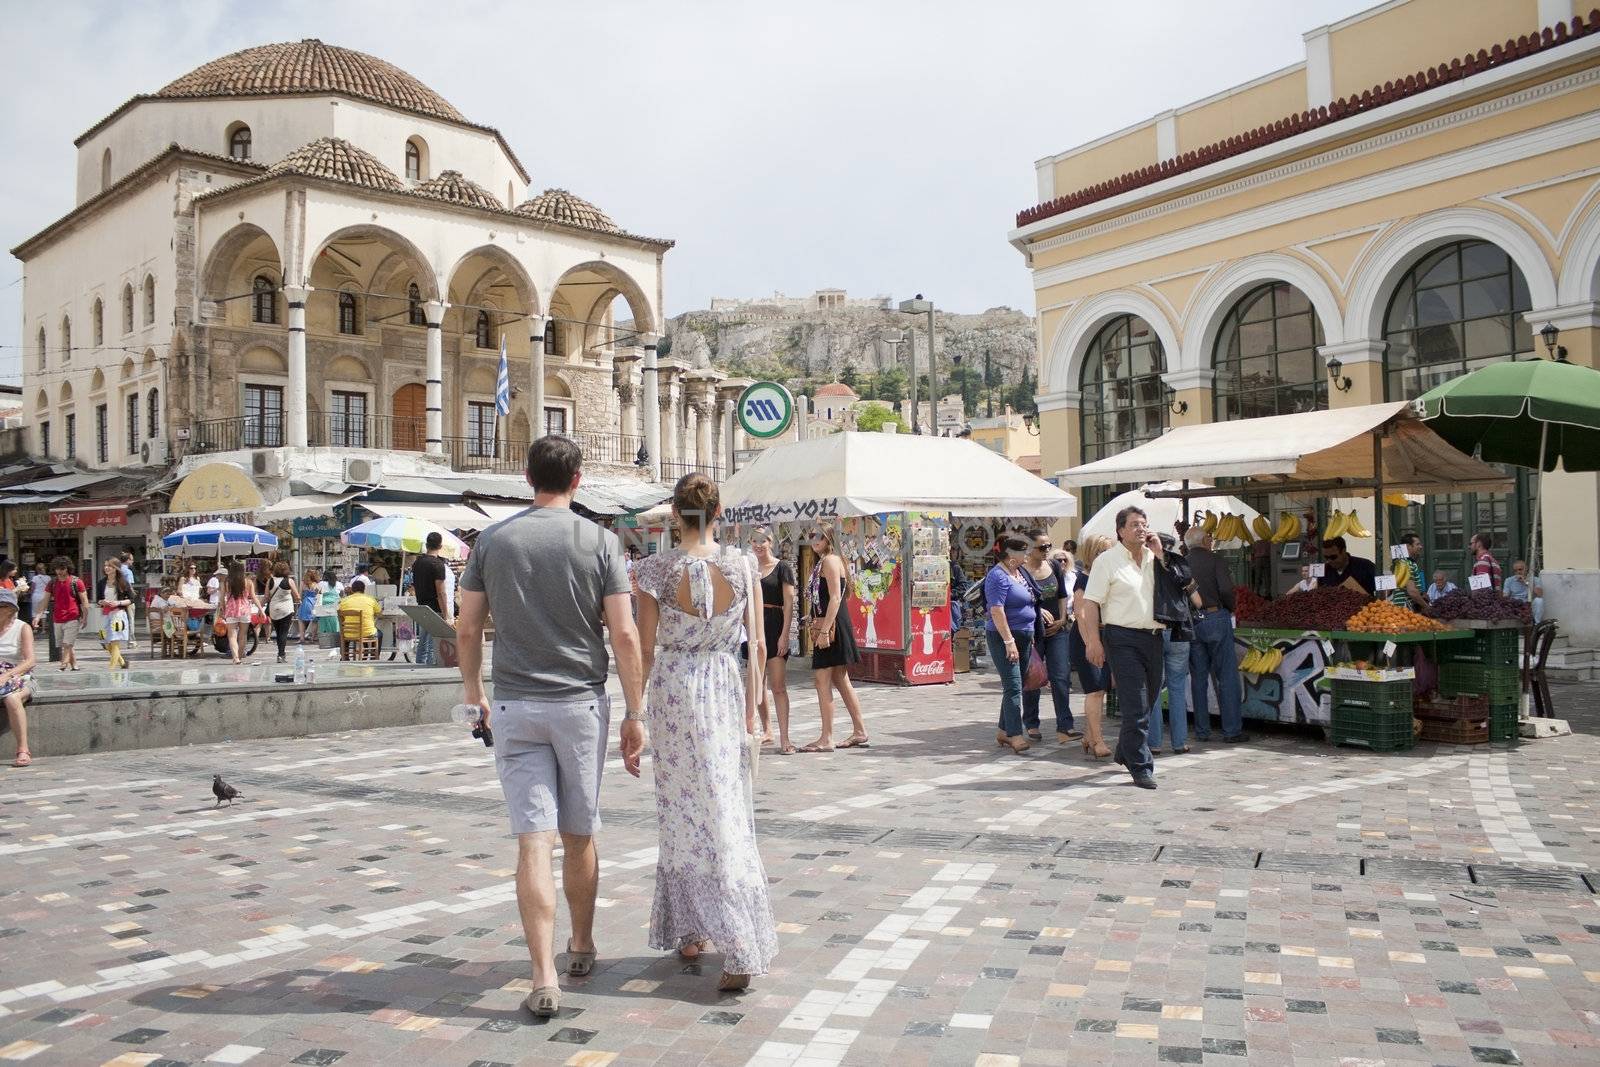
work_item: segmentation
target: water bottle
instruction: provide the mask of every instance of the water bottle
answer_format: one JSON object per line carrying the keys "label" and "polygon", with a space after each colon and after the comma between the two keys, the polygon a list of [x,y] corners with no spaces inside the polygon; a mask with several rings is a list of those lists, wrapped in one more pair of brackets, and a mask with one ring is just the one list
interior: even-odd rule
{"label": "water bottle", "polygon": [[452,722],[459,724],[468,724],[476,726],[482,719],[482,710],[480,706],[469,704],[458,704],[451,709],[450,716]]}
{"label": "water bottle", "polygon": [[316,679],[316,673],[314,661],[307,661],[305,669],[305,679],[307,683],[314,684]]}
{"label": "water bottle", "polygon": [[307,678],[307,667],[305,654],[303,648],[298,648],[296,654],[293,671],[294,671],[293,677],[296,684],[302,684],[306,682]]}

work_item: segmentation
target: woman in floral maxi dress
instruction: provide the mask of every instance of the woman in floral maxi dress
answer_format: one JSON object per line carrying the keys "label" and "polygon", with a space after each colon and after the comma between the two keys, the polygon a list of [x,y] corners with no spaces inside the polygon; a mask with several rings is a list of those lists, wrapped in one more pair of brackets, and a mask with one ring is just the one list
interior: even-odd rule
{"label": "woman in floral maxi dress", "polygon": [[719,510],[715,483],[701,473],[679,479],[672,508],[682,536],[682,547],[649,558],[638,565],[640,631],[648,675],[647,726],[652,745],[659,832],[659,855],[649,941],[653,949],[674,949],[691,959],[712,942],[725,955],[719,990],[736,991],[747,987],[751,976],[765,974],[776,951],[776,933],[763,865],[757,848],[749,779],[749,752],[761,658],[753,649],[748,669],[740,667],[739,648],[746,627],[754,642],[762,635],[753,569],[741,554],[717,545],[712,524]]}

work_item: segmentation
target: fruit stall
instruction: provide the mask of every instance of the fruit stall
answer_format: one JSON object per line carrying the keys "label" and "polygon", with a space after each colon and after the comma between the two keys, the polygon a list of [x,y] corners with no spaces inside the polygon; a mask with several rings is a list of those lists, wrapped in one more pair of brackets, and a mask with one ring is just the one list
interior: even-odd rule
{"label": "fruit stall", "polygon": [[[1391,403],[1173,428],[1156,440],[1104,459],[1060,472],[1057,483],[1067,487],[1165,482],[1179,487],[1146,488],[1150,496],[1185,500],[1217,493],[1210,485],[1226,478],[1233,491],[1274,493],[1294,502],[1274,522],[1262,514],[1248,520],[1238,511],[1187,513],[1184,520],[1202,523],[1218,542],[1297,544],[1306,550],[1282,553],[1295,561],[1312,555],[1322,540],[1344,536],[1353,555],[1373,559],[1378,573],[1376,596],[1350,583],[1288,592],[1270,600],[1239,587],[1235,614],[1243,713],[1249,719],[1320,725],[1334,741],[1383,750],[1409,747],[1417,737],[1484,739],[1515,731],[1515,701],[1508,698],[1504,637],[1485,637],[1469,617],[1502,610],[1482,603],[1478,609],[1422,614],[1388,601],[1389,593],[1409,576],[1403,548],[1386,545],[1383,508],[1372,508],[1373,530],[1364,526],[1352,498],[1389,499],[1391,495],[1502,490],[1510,484],[1504,473],[1451,446],[1428,427],[1406,403]],[[1314,503],[1327,501],[1329,520],[1318,530]]]}
{"label": "fruit stall", "polygon": [[[949,588],[952,524],[992,517],[1068,517],[1077,511],[1074,497],[981,446],[966,440],[880,433],[844,432],[769,448],[720,487],[726,540],[744,542],[754,526],[767,525],[780,544],[803,545],[807,530],[824,521],[835,528],[835,543],[849,566],[847,617],[862,659],[850,672],[858,680],[917,686],[954,680]],[[809,549],[800,549],[796,559],[803,603],[811,561]]]}

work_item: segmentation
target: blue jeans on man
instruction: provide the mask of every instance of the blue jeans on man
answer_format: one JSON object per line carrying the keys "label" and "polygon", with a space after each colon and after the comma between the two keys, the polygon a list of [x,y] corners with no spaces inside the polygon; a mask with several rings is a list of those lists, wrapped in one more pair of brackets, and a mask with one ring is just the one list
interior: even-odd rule
{"label": "blue jeans on man", "polygon": [[[1044,637],[1038,647],[1046,666],[1058,733],[1065,734],[1074,731],[1074,722],[1070,705],[1071,681],[1071,654],[1069,628],[1065,627],[1055,633]],[[1022,694],[1022,723],[1029,732],[1040,728],[1040,704],[1043,690],[1025,690]]]}
{"label": "blue jeans on man", "polygon": [[1240,683],[1232,617],[1226,610],[1210,610],[1200,615],[1195,622],[1194,638],[1190,644],[1189,661],[1192,703],[1197,738],[1203,741],[1210,740],[1209,688],[1213,678],[1216,683],[1222,732],[1224,739],[1241,737],[1243,730]]}
{"label": "blue jeans on man", "polygon": [[[1187,716],[1189,693],[1190,641],[1173,639],[1170,629],[1162,634],[1164,677],[1172,749],[1176,752],[1187,746]],[[1154,752],[1161,747],[1163,715],[1159,693],[1151,708],[1147,735],[1149,748]]]}
{"label": "blue jeans on man", "polygon": [[419,626],[416,628],[415,655],[415,662],[419,665],[438,666],[437,641],[435,637],[424,629]]}
{"label": "blue jeans on man", "polygon": [[986,629],[988,649],[1002,684],[1002,700],[998,728],[1009,737],[1018,737],[1024,733],[1021,710],[1022,676],[1027,664],[1033,640],[1032,631],[1013,630],[1012,634],[1018,654],[1016,663],[1009,660],[1004,641],[995,629]]}

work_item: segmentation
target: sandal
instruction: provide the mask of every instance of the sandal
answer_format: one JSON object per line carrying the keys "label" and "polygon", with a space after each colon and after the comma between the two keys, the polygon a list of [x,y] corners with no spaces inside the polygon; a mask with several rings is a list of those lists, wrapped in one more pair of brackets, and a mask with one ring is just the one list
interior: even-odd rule
{"label": "sandal", "polygon": [[1027,738],[1032,741],[1042,741],[1042,734],[1040,730],[1034,729],[1028,729],[1026,733]]}
{"label": "sandal", "polygon": [[745,991],[749,987],[751,975],[745,974],[734,974],[724,971],[719,980],[717,987],[719,992],[732,993]]}
{"label": "sandal", "polygon": [[678,955],[683,959],[689,961],[695,960],[710,949],[710,941],[705,939],[700,939],[691,941],[687,941],[678,948]]}
{"label": "sandal", "polygon": [[791,744],[788,744],[776,750],[776,755],[795,755],[799,750]]}
{"label": "sandal", "polygon": [[19,768],[30,766],[32,761],[31,754],[26,748],[19,749],[11,766]]}
{"label": "sandal", "polygon": [[569,957],[567,973],[571,977],[580,978],[589,976],[592,972],[597,953],[595,950],[585,952],[571,949],[570,939],[566,950]]}
{"label": "sandal", "polygon": [[864,748],[870,747],[869,739],[863,735],[853,735],[837,747],[844,749],[859,747]]}
{"label": "sandal", "polygon": [[1067,744],[1071,742],[1080,740],[1083,736],[1081,732],[1076,730],[1068,730],[1064,731],[1057,731],[1056,739],[1058,744]]}
{"label": "sandal", "polygon": [[824,745],[820,742],[815,742],[801,747],[798,751],[802,753],[821,753],[834,751],[834,745]]}
{"label": "sandal", "polygon": [[524,1006],[536,1018],[553,1018],[560,1012],[559,988],[554,986],[546,986],[534,989],[524,1001]]}

